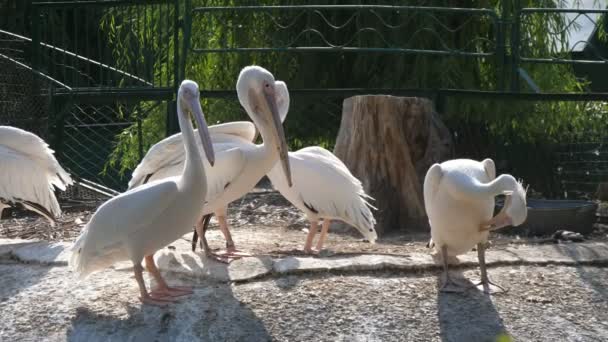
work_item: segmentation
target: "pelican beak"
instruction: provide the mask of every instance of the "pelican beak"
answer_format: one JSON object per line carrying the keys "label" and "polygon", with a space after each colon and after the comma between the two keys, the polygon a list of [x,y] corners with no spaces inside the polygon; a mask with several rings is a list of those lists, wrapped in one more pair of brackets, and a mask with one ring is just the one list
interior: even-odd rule
{"label": "pelican beak", "polygon": [[274,140],[278,143],[277,146],[283,170],[287,179],[287,182],[290,188],[292,185],[292,177],[290,169],[290,165],[288,155],[288,149],[284,132],[280,116],[279,115],[275,97],[271,94],[265,93],[265,99],[269,108],[271,112],[272,120],[274,127],[273,134],[275,135]]}
{"label": "pelican beak", "polygon": [[203,113],[199,100],[197,99],[192,100],[191,106],[194,117],[198,127],[198,132],[200,136],[202,146],[206,156],[211,166],[214,166],[215,156],[213,146],[207,124],[205,119]]}
{"label": "pelican beak", "polygon": [[508,226],[512,225],[512,219],[507,215],[506,210],[511,204],[511,198],[512,194],[507,194],[504,203],[503,207],[499,213],[490,220],[484,223],[480,229],[480,231],[487,230],[496,230]]}

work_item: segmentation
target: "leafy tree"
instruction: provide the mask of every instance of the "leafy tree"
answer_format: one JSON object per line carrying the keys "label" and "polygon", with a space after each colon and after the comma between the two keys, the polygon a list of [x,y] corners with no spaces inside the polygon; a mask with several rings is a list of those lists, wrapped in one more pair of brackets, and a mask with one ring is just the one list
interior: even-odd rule
{"label": "leafy tree", "polygon": [[[488,15],[474,15],[463,13],[362,10],[357,16],[353,11],[336,10],[285,11],[268,10],[247,12],[227,11],[198,14],[193,17],[190,45],[196,48],[317,46],[335,45],[353,47],[402,47],[425,50],[454,50],[472,52],[487,52],[496,50],[497,27]],[[285,80],[290,89],[361,88],[417,88],[430,89],[441,88],[494,90],[510,86],[511,68],[508,64],[511,53],[509,27],[507,33],[504,68],[496,57],[469,58],[431,55],[375,52],[306,52],[188,53],[183,76],[197,81],[203,90],[233,90],[239,70],[245,65],[258,64],[272,71],[277,79]],[[459,155],[474,157],[492,156],[510,160],[509,168],[521,174],[540,177],[534,162],[516,154],[526,154],[532,145],[540,148],[547,156],[553,143],[591,134],[605,135],[606,110],[604,104],[564,102],[534,102],[451,97],[447,100],[442,113],[445,121],[455,132]],[[292,150],[315,143],[331,149],[340,121],[342,94],[315,96],[292,96],[292,104],[286,124],[286,131]],[[155,57],[154,77],[171,79],[173,70],[162,65],[172,65],[173,39],[169,45],[156,45],[144,32],[156,32],[165,19],[158,11],[148,8],[146,15],[139,15],[135,21],[119,17],[111,11],[107,13],[101,30],[107,33],[116,59],[124,69],[129,70],[133,59],[143,56],[129,56],[129,44],[148,44]],[[563,48],[567,43],[568,31],[576,28],[562,14],[539,14],[526,16],[522,22],[521,37],[521,53],[527,56],[552,57],[567,55]],[[543,92],[574,92],[586,90],[586,81],[577,79],[570,65],[562,64],[526,64],[522,66]],[[203,98],[203,107],[211,123],[248,119],[238,102],[232,98]],[[131,169],[139,160],[134,126],[120,134],[118,145],[108,165],[120,164],[122,172]],[[491,9],[500,14],[505,6],[506,13],[513,13],[513,2],[497,0],[474,1],[470,0],[420,0],[408,5]],[[165,136],[165,108],[150,109],[151,104],[144,103],[134,110],[148,113],[143,122],[145,148]],[[257,5],[259,1],[215,0],[192,0],[193,7],[214,6]],[[521,0],[522,7],[556,7],[565,5],[563,0]],[[320,1],[266,0],[265,5],[301,5]],[[351,1],[357,4],[383,4],[402,5],[401,1],[377,1]],[[325,0],[323,4],[344,4],[337,0]],[[545,173],[550,172],[551,164],[545,162]],[[172,28],[162,32],[172,37]],[[121,37],[130,36],[128,45]],[[523,91],[528,91],[526,84],[522,82]],[[142,33],[138,27],[148,27]]]}

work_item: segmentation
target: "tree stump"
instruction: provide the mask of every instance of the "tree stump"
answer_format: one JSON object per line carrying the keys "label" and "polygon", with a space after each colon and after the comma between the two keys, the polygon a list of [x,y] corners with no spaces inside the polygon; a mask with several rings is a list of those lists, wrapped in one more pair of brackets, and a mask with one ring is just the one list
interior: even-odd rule
{"label": "tree stump", "polygon": [[598,187],[596,192],[597,198],[601,201],[608,201],[608,183],[604,182],[600,183],[599,182]]}
{"label": "tree stump", "polygon": [[341,123],[334,151],[335,155],[343,161],[349,169],[363,184],[365,191],[376,200],[371,203],[379,209],[374,213],[377,221],[376,229],[379,235],[392,230],[403,229],[410,231],[419,231],[429,228],[423,201],[423,183],[426,172],[432,164],[452,158],[454,147],[451,134],[434,110],[432,102],[426,99],[388,96],[384,95],[365,95],[344,99]]}

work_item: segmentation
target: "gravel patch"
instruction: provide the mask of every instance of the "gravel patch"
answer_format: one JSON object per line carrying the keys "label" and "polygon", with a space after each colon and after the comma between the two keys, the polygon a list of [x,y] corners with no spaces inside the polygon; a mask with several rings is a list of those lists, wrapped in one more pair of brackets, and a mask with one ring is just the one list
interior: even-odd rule
{"label": "gravel patch", "polygon": [[[123,270],[108,270],[81,281],[74,278],[67,268],[17,264],[0,264],[0,301],[3,318],[0,322],[0,340],[39,341],[105,341],[109,340],[174,341],[198,340],[213,341],[493,341],[503,332],[511,336],[516,341],[605,341],[608,337],[608,273],[606,268],[597,267],[531,266],[491,268],[489,272],[493,281],[510,288],[506,294],[487,296],[475,290],[459,294],[437,294],[438,276],[437,272],[405,273],[370,272],[363,274],[339,274],[293,275],[240,284],[217,283],[201,279],[178,278],[174,275],[167,275],[171,283],[195,285],[195,294],[166,309],[140,305],[137,299],[137,287],[130,272]],[[479,277],[478,270],[465,271],[463,277],[473,280]]]}
{"label": "gravel patch", "polygon": [[[123,265],[97,273],[84,280],[77,279],[63,263],[52,264],[26,263],[29,250],[24,250],[18,261],[8,258],[0,259],[0,341],[193,341],[503,341],[498,338],[504,333],[516,341],[607,341],[608,336],[608,269],[605,264],[578,266],[528,264],[490,267],[489,274],[492,280],[511,289],[508,293],[491,296],[472,290],[459,294],[440,294],[437,290],[439,269],[401,271],[382,269],[375,271],[322,271],[283,275],[275,273],[243,283],[232,283],[213,279],[205,275],[196,276],[186,273],[169,272],[165,275],[171,284],[194,286],[195,293],[166,308],[141,305],[132,271]],[[260,256],[283,257],[298,255],[306,236],[308,223],[305,217],[275,192],[253,192],[230,206],[229,220],[237,247]],[[403,256],[427,252],[428,234],[393,234],[372,245],[362,240],[355,230],[336,225],[330,231],[325,249],[317,259],[354,257],[364,253]],[[47,240],[56,243],[73,241],[89,218],[93,208],[68,208],[55,229],[39,217],[16,211],[0,222],[0,237]],[[525,238],[492,234],[488,258],[509,246],[554,243],[550,238]],[[223,247],[224,241],[213,219],[208,238],[212,247]],[[588,241],[607,242],[608,226],[599,223]],[[473,281],[479,278],[478,269],[468,268],[461,276]],[[189,242],[186,236],[166,249],[172,251]],[[264,272],[266,263],[251,264]],[[462,272],[463,268],[454,268],[453,273]],[[47,258],[58,258],[53,252]]]}

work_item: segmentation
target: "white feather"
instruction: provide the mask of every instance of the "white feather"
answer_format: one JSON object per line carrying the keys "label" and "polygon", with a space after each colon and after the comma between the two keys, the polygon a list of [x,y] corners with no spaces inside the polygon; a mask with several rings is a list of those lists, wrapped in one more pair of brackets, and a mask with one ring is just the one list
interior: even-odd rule
{"label": "white feather", "polygon": [[[67,186],[73,184],[71,177],[59,164],[55,158],[53,152],[43,140],[36,135],[18,128],[0,125],[0,197],[9,202],[18,202],[24,204],[27,208],[35,211],[43,215],[49,216],[27,203],[28,202],[39,205],[55,217],[61,215],[61,210],[54,194],[54,186],[61,190],[65,190]],[[52,222],[52,217],[46,217]]]}
{"label": "white feather", "polygon": [[352,175],[346,166],[330,152],[320,147],[308,147],[298,151],[289,153],[290,163],[292,170],[293,187],[289,187],[285,177],[282,173],[280,164],[275,165],[267,175],[276,189],[297,208],[305,212],[310,221],[315,221],[321,218],[341,220],[353,226],[368,240],[373,243],[377,240],[377,234],[374,228],[376,221],[371,210],[373,206],[366,200],[370,198],[365,192],[360,181]]}
{"label": "white feather", "polygon": [[[225,208],[229,203],[239,198],[252,189],[259,180],[272,166],[277,158],[273,151],[274,147],[266,145],[255,145],[250,142],[255,134],[255,125],[248,121],[209,126],[209,130],[213,141],[216,158],[214,167],[210,169],[207,159],[202,158],[205,166],[208,187],[203,216]],[[159,142],[152,147],[134,171],[128,188],[132,189],[146,182],[161,179],[179,174],[184,164],[184,149],[181,145],[181,132]],[[251,117],[260,116],[251,109],[248,92],[256,87],[262,77],[272,77],[267,71],[258,67],[246,67],[241,73],[249,73],[249,76],[238,77],[241,82],[237,82],[237,92],[243,106]],[[283,82],[275,81],[277,87],[286,87]],[[243,88],[239,89],[239,83]]]}
{"label": "white feather", "polygon": [[[371,211],[372,205],[366,200],[371,198],[364,192],[361,182],[353,176],[343,162],[332,153],[320,147],[308,147],[295,152],[290,152],[289,156],[292,173],[293,185],[290,189],[282,172],[280,163],[276,164],[267,175],[276,189],[296,207],[306,213],[310,222],[322,218],[341,220],[355,227],[369,241],[373,243],[377,238],[377,234],[374,228],[376,221]],[[220,143],[226,143],[241,147],[252,145],[251,140],[237,130],[230,130],[225,125],[221,131],[211,130],[211,138],[215,146]],[[290,101],[289,93],[286,86],[283,82],[277,81],[277,102],[280,116],[282,121],[287,117]],[[319,213],[314,213],[303,204],[303,197],[309,206],[313,207]],[[250,132],[256,130],[252,123],[246,122],[241,124],[251,124]]]}
{"label": "white feather", "polygon": [[[487,159],[482,162],[466,159],[456,159],[433,165],[427,172],[424,182],[424,201],[431,228],[432,243],[438,252],[443,245],[447,246],[448,256],[454,256],[462,254],[468,251],[478,243],[485,242],[488,237],[488,231],[479,231],[482,224],[492,219],[494,208],[494,197],[506,191],[516,191],[515,196],[519,196],[514,211],[523,211],[524,220],[526,211],[525,194],[518,190],[520,186],[511,175],[502,175],[496,179],[494,164],[491,160]],[[521,204],[523,195],[523,209]],[[519,220],[516,224],[522,224]]]}
{"label": "white feather", "polygon": [[132,257],[131,253],[138,251],[138,255],[133,257],[141,259],[145,255],[151,254],[157,250],[174,241],[178,234],[175,229],[183,228],[178,224],[178,217],[170,212],[165,212],[169,204],[173,203],[178,193],[178,187],[175,177],[156,182],[150,182],[136,189],[120,194],[100,206],[85,227],[73,246],[70,261],[70,267],[82,278],[93,272],[106,268],[119,261],[128,260]]}
{"label": "white feather", "polygon": [[[237,122],[232,122],[213,125],[209,127],[209,131],[211,136],[223,136],[228,135],[234,137],[239,137],[245,140],[250,142],[254,139],[256,132],[255,126],[252,122],[246,121],[235,121]],[[214,139],[214,143],[220,141]]]}
{"label": "white feather", "polygon": [[[178,93],[178,115],[180,127],[185,136],[189,138],[182,142],[182,137],[178,139],[183,147],[184,142],[189,145],[188,154],[184,153],[188,161],[180,169],[177,176],[149,182],[110,199],[97,209],[72,248],[72,253],[69,263],[71,268],[81,277],[85,277],[92,272],[105,268],[118,261],[130,260],[135,264],[140,264],[142,259],[187,233],[200,217],[201,204],[206,197],[205,169],[200,156],[200,139],[195,139],[190,119],[181,108],[182,103],[197,103],[199,94],[198,85],[191,81],[185,80],[182,84]],[[183,100],[184,93],[189,94],[194,100]]]}

